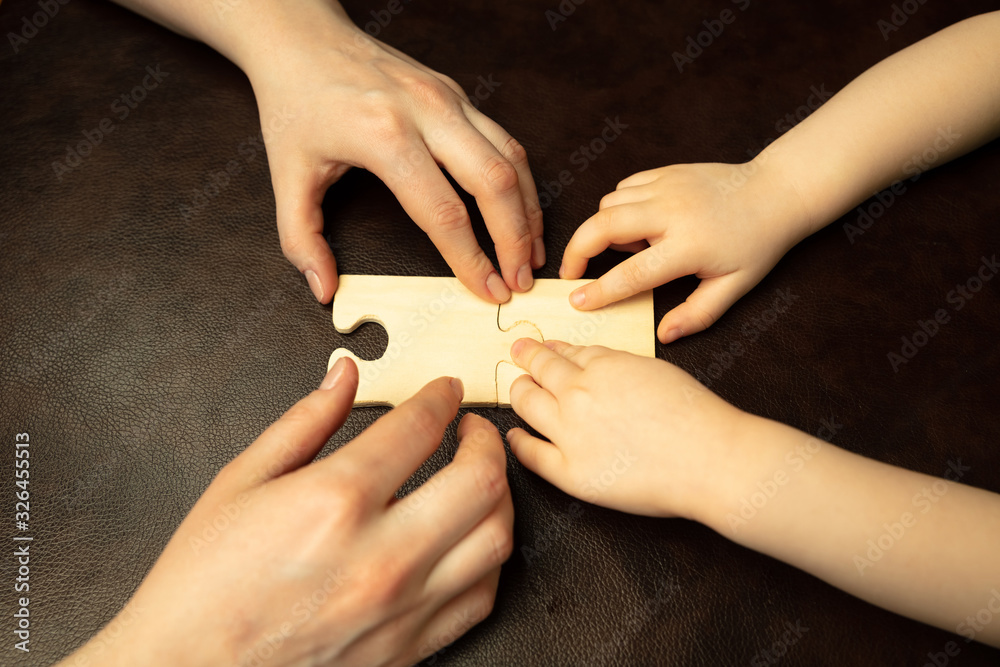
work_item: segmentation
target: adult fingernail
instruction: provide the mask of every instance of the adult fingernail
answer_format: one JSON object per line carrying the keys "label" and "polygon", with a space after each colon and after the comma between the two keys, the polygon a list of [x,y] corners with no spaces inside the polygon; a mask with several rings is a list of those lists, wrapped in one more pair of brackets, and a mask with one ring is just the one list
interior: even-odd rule
{"label": "adult fingernail", "polygon": [[683,330],[679,328],[670,328],[665,334],[662,341],[664,344],[668,344],[678,339],[683,336]]}
{"label": "adult fingernail", "polygon": [[586,295],[583,289],[581,289],[574,292],[570,295],[570,301],[573,306],[578,308],[583,306],[586,300]]}
{"label": "adult fingernail", "polygon": [[509,300],[511,295],[510,291],[500,276],[494,271],[489,276],[486,281],[487,288],[491,295],[499,302],[503,303]]}
{"label": "adult fingernail", "polygon": [[343,377],[346,369],[346,360],[342,357],[335,362],[333,366],[329,369],[320,386],[320,390],[329,390],[335,387]]}
{"label": "adult fingernail", "polygon": [[304,274],[311,290],[318,301],[322,302],[324,295],[324,291],[322,283],[317,274],[311,270],[306,270]]}
{"label": "adult fingernail", "polygon": [[517,272],[517,282],[518,286],[522,291],[526,291],[530,289],[533,283],[532,269],[528,263],[523,264]]}
{"label": "adult fingernail", "polygon": [[450,385],[454,393],[460,402],[464,397],[464,386],[462,382],[459,378],[453,377],[450,381]]}
{"label": "adult fingernail", "polygon": [[531,259],[535,268],[540,268],[545,264],[546,260],[545,246],[542,237],[538,237],[533,242]]}

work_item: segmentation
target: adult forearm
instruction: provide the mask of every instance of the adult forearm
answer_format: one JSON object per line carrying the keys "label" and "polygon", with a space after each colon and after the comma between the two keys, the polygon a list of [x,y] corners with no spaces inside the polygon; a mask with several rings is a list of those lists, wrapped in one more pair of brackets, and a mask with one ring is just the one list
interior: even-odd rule
{"label": "adult forearm", "polygon": [[280,56],[275,50],[304,41],[307,34],[323,31],[333,46],[356,30],[340,4],[334,0],[297,0],[293,2],[266,0],[251,2],[247,0],[220,0],[216,2],[206,2],[202,0],[114,0],[115,2],[180,34],[203,42],[218,51],[249,74],[255,63]]}

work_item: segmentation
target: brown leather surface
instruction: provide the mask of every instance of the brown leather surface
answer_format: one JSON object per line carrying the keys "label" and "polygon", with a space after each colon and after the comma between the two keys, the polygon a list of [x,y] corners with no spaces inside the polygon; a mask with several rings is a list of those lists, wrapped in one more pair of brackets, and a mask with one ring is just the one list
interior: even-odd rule
{"label": "brown leather surface", "polygon": [[[371,326],[346,339],[279,250],[271,186],[252,92],[243,74],[215,53],[110,4],[72,0],[15,53],[6,36],[0,47],[0,476],[5,518],[13,513],[13,433],[31,433],[32,651],[27,657],[12,650],[14,558],[0,557],[0,663],[46,665],[80,645],[122,607],[216,471],[321,379],[329,352],[344,344],[368,358],[379,356],[386,336]],[[459,3],[411,2],[378,36],[474,91],[480,75],[501,82],[480,107],[525,144],[541,190],[567,168],[575,179],[545,210],[549,264],[536,275],[555,278],[562,247],[617,181],[637,171],[676,162],[744,160],[779,134],[784,117],[807,103],[814,87],[835,91],[877,60],[951,23],[998,6],[988,1],[928,2],[885,40],[877,24],[894,12],[890,2],[780,3],[685,0],[671,3],[583,2],[552,31],[545,13],[559,3],[474,1]],[[1000,145],[994,143],[918,179],[852,244],[839,221],[792,250],[771,274],[709,331],[657,350],[659,355],[711,381],[713,389],[740,407],[815,433],[828,418],[842,425],[833,441],[852,451],[937,476],[960,458],[969,484],[1000,492],[1000,425],[996,379],[1000,373],[1000,282],[990,282],[956,313],[945,295],[1000,249]],[[505,567],[495,611],[489,619],[434,659],[450,665],[699,665],[767,663],[763,655],[792,622],[808,628],[781,659],[788,664],[922,665],[956,638],[962,652],[950,664],[997,665],[1000,653],[870,606],[784,564],[739,547],[696,523],[631,517],[573,501],[511,460],[509,470],[517,517],[515,554]],[[327,233],[343,273],[448,275],[448,267],[382,184],[370,174],[352,171],[326,197]],[[941,307],[953,318],[896,374],[885,357]],[[737,18],[681,73],[671,57],[727,7]],[[79,165],[58,176],[52,166],[107,118],[115,126]],[[160,69],[162,81],[122,120],[111,102],[143,82],[147,66]],[[22,19],[41,10],[32,0],[7,0],[0,8],[0,35],[22,31]],[[628,125],[595,161],[580,163],[578,149],[600,135],[608,118]],[[657,318],[685,297],[695,283],[685,279],[656,290]],[[357,409],[331,446],[350,440],[385,410]],[[453,430],[411,485],[443,466],[456,447]],[[477,410],[504,430],[520,422],[510,410]],[[797,298],[774,320],[767,312],[779,289]],[[347,2],[351,15],[361,21],[384,3]],[[226,183],[219,175],[231,160],[240,168]],[[618,258],[605,257],[587,275],[596,276]],[[725,357],[733,341],[744,343],[740,357]]]}

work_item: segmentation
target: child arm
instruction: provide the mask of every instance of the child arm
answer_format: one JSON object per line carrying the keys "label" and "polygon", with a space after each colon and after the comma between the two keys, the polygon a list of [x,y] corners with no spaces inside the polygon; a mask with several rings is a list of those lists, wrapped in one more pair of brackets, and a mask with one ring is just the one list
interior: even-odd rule
{"label": "child arm", "polygon": [[[507,435],[513,454],[528,468],[570,494],[602,506],[647,516],[679,516],[699,521],[736,542],[804,570],[853,595],[900,614],[988,644],[1000,646],[1000,622],[984,624],[975,617],[984,609],[1000,620],[1000,495],[955,482],[969,470],[959,460],[939,463],[944,480],[867,459],[785,425],[742,412],[718,397],[681,369],[666,362],[597,347],[578,347],[552,340],[543,344],[522,338],[512,349],[513,360],[528,372],[511,387],[511,407],[546,440],[515,428]],[[830,438],[839,428],[832,423],[820,434]]]}
{"label": "child arm", "polygon": [[604,275],[572,293],[571,304],[588,311],[689,274],[702,280],[687,300],[664,315],[656,333],[664,344],[708,328],[766,275],[790,248],[878,190],[965,153],[1000,134],[1000,11],[973,17],[945,29],[873,66],[746,165],[714,164],[680,164],[634,174],[601,200],[599,211],[578,228],[566,248],[560,273],[563,278],[581,278],[589,260],[609,247],[636,253]]}

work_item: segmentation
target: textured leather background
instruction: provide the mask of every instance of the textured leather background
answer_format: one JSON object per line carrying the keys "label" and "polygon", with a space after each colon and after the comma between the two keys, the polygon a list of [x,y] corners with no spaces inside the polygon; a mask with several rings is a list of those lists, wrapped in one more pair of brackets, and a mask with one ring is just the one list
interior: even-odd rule
{"label": "textured leather background", "polygon": [[[320,380],[330,351],[342,344],[375,358],[387,341],[372,324],[345,340],[279,250],[268,167],[262,151],[244,143],[259,133],[256,105],[245,76],[216,53],[107,3],[72,0],[16,54],[5,36],[0,49],[0,493],[3,516],[13,518],[13,433],[31,435],[32,651],[28,657],[12,651],[13,557],[0,556],[0,663],[46,665],[80,645],[122,607],[215,472]],[[480,75],[502,83],[480,107],[526,145],[539,184],[571,169],[575,180],[545,211],[549,264],[537,275],[554,278],[568,237],[619,180],[639,170],[677,162],[744,160],[779,134],[775,124],[807,102],[813,86],[837,90],[870,65],[952,22],[998,7],[991,1],[929,2],[885,40],[876,24],[892,14],[891,3],[849,0],[832,3],[751,2],[744,12],[727,0],[684,0],[668,3],[586,1],[552,31],[544,13],[558,2],[471,0],[463,3],[413,1],[379,36],[474,91]],[[995,143],[919,179],[852,245],[838,222],[804,242],[710,331],[657,350],[659,355],[705,377],[735,339],[746,348],[711,386],[739,407],[815,432],[831,416],[843,425],[834,442],[873,458],[939,476],[955,458],[972,467],[966,482],[1000,492],[1000,422],[996,389],[1000,363],[1000,283],[990,282],[897,374],[885,356],[946,302],[946,292],[975,273],[982,256],[1000,252],[999,144]],[[693,522],[632,517],[575,502],[510,460],[509,471],[517,515],[515,554],[506,566],[493,616],[435,659],[447,665],[745,665],[782,635],[786,621],[809,628],[783,658],[787,664],[920,665],[956,637],[870,606],[784,564],[739,547]],[[341,272],[447,276],[448,267],[376,177],[354,171],[331,190],[323,204]],[[681,74],[670,56],[727,7],[737,19]],[[80,165],[58,178],[52,165],[107,117],[116,126]],[[607,116],[629,126],[583,173],[572,154],[599,134]],[[122,121],[109,105],[142,81],[147,64],[169,75]],[[17,30],[39,8],[33,0],[7,0],[0,8],[0,35]],[[753,341],[745,328],[760,322],[779,288],[799,298]],[[1000,653],[962,641],[953,665],[997,665]],[[657,317],[684,298],[695,283],[685,279],[656,290]],[[385,410],[357,409],[330,447],[351,439]],[[411,483],[420,482],[448,460],[456,445],[453,432]],[[242,170],[212,195],[213,176],[233,159]],[[520,422],[511,411],[481,410],[504,431]],[[359,21],[386,3],[350,1],[346,7]],[[181,213],[207,188],[211,195],[187,218]],[[606,257],[590,268],[594,277],[618,258]]]}

